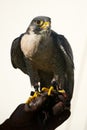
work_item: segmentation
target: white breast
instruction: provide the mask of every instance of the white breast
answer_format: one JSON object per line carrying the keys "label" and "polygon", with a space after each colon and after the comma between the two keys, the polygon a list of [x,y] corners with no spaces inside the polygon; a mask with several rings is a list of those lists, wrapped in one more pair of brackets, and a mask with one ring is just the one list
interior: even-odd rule
{"label": "white breast", "polygon": [[33,33],[29,34],[25,34],[22,38],[21,43],[21,48],[24,54],[27,58],[32,58],[32,56],[36,53],[40,39],[41,38],[40,35],[37,35]]}

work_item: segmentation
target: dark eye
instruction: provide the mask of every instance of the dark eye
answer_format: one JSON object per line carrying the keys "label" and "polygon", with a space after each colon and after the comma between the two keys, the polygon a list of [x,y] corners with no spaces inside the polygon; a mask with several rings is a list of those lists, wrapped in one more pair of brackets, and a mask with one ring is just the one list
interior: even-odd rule
{"label": "dark eye", "polygon": [[43,23],[43,21],[41,20],[37,20],[36,23],[37,25],[41,26]]}
{"label": "dark eye", "polygon": [[39,20],[37,20],[36,23],[39,24],[42,22]]}

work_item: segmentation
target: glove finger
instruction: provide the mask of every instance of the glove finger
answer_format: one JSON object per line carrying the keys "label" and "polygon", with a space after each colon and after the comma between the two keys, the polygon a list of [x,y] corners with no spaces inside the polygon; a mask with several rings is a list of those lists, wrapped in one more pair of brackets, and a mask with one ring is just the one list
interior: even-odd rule
{"label": "glove finger", "polygon": [[34,111],[32,112],[36,111],[39,111],[45,102],[47,98],[48,98],[47,93],[44,93],[38,96],[29,103],[25,105],[25,111]]}
{"label": "glove finger", "polygon": [[45,125],[46,125],[46,130],[53,130],[57,128],[59,126],[66,120],[68,119],[71,113],[70,112],[67,108],[66,110],[65,110],[59,114],[54,116],[50,116],[49,121],[48,119]]}

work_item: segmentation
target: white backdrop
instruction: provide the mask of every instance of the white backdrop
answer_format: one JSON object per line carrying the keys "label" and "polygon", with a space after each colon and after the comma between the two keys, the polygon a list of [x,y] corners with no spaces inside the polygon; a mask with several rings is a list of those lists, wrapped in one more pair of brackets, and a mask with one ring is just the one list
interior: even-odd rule
{"label": "white backdrop", "polygon": [[39,15],[43,15],[51,17],[52,21],[52,29],[56,31],[58,33],[63,34],[67,38],[70,43],[73,50],[74,55],[75,69],[75,84],[74,95],[72,101],[72,109],[71,107],[72,114],[70,118],[63,124],[58,128],[56,129],[61,130],[87,130],[87,100],[86,102],[87,96],[87,85],[86,87],[87,81],[86,79],[87,75],[87,50],[86,52],[87,46],[87,1],[85,0],[33,0],[0,0],[0,105],[0,123],[1,123],[10,116],[10,115],[17,106],[21,103],[25,102],[28,97],[30,89],[30,82],[28,76],[23,74],[19,69],[15,70],[12,66],[10,60],[10,52],[11,44],[14,38],[15,38],[25,31],[29,24],[32,19],[33,18]]}

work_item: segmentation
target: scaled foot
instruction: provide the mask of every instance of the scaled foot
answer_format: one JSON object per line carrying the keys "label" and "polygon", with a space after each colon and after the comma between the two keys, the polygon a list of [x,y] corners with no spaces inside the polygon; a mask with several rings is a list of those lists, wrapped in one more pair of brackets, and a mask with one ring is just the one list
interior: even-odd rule
{"label": "scaled foot", "polygon": [[31,97],[30,96],[26,102],[27,103],[29,103],[38,96],[41,94],[37,91],[35,91]]}
{"label": "scaled foot", "polygon": [[52,92],[53,90],[54,92],[54,87],[52,86],[49,88],[43,87],[41,91],[43,92],[47,92],[48,94],[48,96],[50,96]]}

